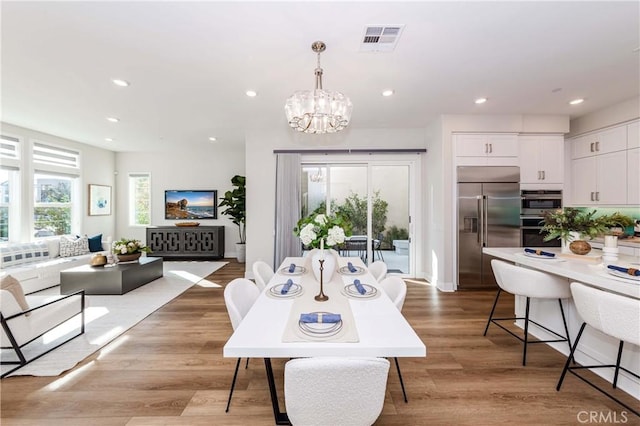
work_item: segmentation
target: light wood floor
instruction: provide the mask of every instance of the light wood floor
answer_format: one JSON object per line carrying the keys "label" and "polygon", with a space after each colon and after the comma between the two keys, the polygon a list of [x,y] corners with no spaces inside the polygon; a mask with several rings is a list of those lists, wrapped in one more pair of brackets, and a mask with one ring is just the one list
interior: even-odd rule
{"label": "light wood floor", "polygon": [[[72,370],[59,377],[14,377],[1,380],[1,425],[93,425],[272,425],[273,420],[263,362],[252,358],[248,369],[241,369],[229,414],[224,411],[235,360],[222,358],[222,347],[232,331],[223,300],[223,286],[232,279],[242,275],[245,266],[231,263],[207,278],[220,287],[195,286]],[[618,423],[640,424],[640,420],[571,375],[567,377],[561,393],[554,390],[565,358],[544,344],[529,347],[528,366],[521,367],[521,345],[517,340],[495,327],[490,328],[488,337],[482,335],[495,292],[477,291],[441,293],[421,281],[408,281],[408,294],[403,313],[427,346],[427,358],[400,360],[410,403],[404,404],[396,372],[392,364],[384,409],[376,425],[407,425],[583,424],[588,412],[602,413]],[[284,360],[273,360],[281,399]],[[505,296],[499,308],[503,315],[511,314],[513,301]],[[622,392],[616,392],[626,401],[637,406],[638,402]]]}

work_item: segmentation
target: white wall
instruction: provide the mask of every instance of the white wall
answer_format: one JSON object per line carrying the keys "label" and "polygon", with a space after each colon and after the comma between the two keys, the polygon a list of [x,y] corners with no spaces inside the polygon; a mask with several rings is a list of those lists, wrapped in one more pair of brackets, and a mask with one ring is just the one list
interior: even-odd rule
{"label": "white wall", "polygon": [[[152,202],[151,223],[155,226],[173,226],[176,221],[164,220],[164,191],[180,189],[212,189],[218,191],[218,198],[222,197],[225,191],[232,189],[231,179],[235,174],[245,175],[245,153],[243,144],[230,145],[205,144],[196,152],[177,149],[160,152],[121,152],[116,154],[116,183],[118,190],[116,194],[116,213],[117,218],[115,239],[124,237],[136,238],[146,242],[146,227],[132,226],[128,223],[128,173],[147,172],[151,173]],[[219,208],[217,220],[199,220],[202,226],[225,226],[225,257],[235,257],[236,253],[235,243],[239,241],[238,227],[229,220],[228,216],[222,215]]]}
{"label": "white wall", "polygon": [[338,134],[321,136],[301,134],[283,126],[280,130],[272,130],[252,131],[247,133],[246,146],[247,194],[247,271],[255,260],[264,260],[271,265],[274,256],[275,190],[275,155],[272,150],[285,149],[315,149],[366,148],[425,148],[424,129],[349,129]]}
{"label": "white wall", "polygon": [[610,126],[636,119],[640,117],[640,97],[636,97],[575,119],[571,120],[570,125],[570,132],[567,138],[571,138],[580,134]]}
{"label": "white wall", "polygon": [[[40,132],[6,123],[1,123],[2,133],[7,135],[20,137],[25,145],[29,148],[34,140],[51,144],[57,146],[74,149],[80,152],[81,171],[80,182],[80,213],[79,229],[74,231],[82,234],[93,235],[102,233],[104,238],[114,233],[115,225],[115,212],[107,216],[88,216],[88,184],[97,184],[111,186],[113,191],[115,186],[114,175],[115,153],[109,150],[66,139]],[[23,212],[21,217],[26,218],[32,207],[32,198],[31,191],[33,180],[30,176],[23,174],[21,178],[21,182],[23,197],[31,197],[27,204],[20,207]],[[29,227],[23,226],[21,241],[29,241],[32,237]],[[23,173],[32,173],[30,164],[22,168]]]}

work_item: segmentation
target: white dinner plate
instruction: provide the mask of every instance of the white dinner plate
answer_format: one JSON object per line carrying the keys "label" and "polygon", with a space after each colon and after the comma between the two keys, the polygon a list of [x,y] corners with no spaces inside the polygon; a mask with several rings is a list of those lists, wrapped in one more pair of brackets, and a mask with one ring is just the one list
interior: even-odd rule
{"label": "white dinner plate", "polygon": [[[342,319],[335,323],[306,323],[299,320],[299,327],[302,333],[308,336],[318,338],[325,338],[334,336],[340,332],[343,327],[343,323]],[[325,314],[328,312],[321,312]]]}
{"label": "white dinner plate", "polygon": [[282,282],[281,284],[277,284],[273,286],[268,289],[268,295],[277,298],[291,298],[300,296],[303,292],[303,287],[297,283],[293,283],[286,294],[281,293],[282,288],[287,284]]}
{"label": "white dinner plate", "polygon": [[359,266],[352,266],[357,270],[353,272],[349,270],[348,266],[339,267],[338,272],[343,275],[360,275],[364,273],[365,269]]}
{"label": "white dinner plate", "polygon": [[633,276],[623,272],[607,268],[606,268],[608,273],[617,277],[627,280],[636,282],[640,282],[640,276]]}
{"label": "white dinner plate", "polygon": [[301,275],[305,273],[306,273],[306,268],[302,266],[296,265],[295,268],[294,272],[289,272],[289,266],[287,266],[279,270],[279,273],[283,275],[287,275],[294,276]]}
{"label": "white dinner plate", "polygon": [[521,253],[525,255],[525,256],[539,259],[550,260],[558,260],[558,259],[557,255],[552,257],[550,256],[540,255],[533,253],[525,252]]}
{"label": "white dinner plate", "polygon": [[368,284],[363,283],[361,284],[366,291],[363,295],[356,288],[355,284],[349,284],[345,286],[342,290],[342,292],[345,296],[353,298],[371,298],[377,296],[378,292],[377,288]]}

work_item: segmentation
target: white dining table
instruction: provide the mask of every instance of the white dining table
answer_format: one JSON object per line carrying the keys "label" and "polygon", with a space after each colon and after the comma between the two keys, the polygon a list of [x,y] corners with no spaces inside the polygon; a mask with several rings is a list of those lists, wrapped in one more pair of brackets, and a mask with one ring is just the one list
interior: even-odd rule
{"label": "white dining table", "polygon": [[[303,288],[306,296],[319,294],[320,284],[313,277],[309,258],[289,257],[284,260],[255,303],[231,336],[223,348],[223,356],[237,358],[264,358],[276,424],[289,424],[285,412],[280,412],[270,358],[322,357],[426,357],[426,347],[401,313],[378,285],[375,280],[359,257],[338,257],[337,269],[349,263],[365,270],[361,275],[347,278],[335,271],[330,281],[323,283],[324,293],[331,298],[347,298],[355,324],[345,324],[356,327],[358,342],[345,343],[326,341],[310,341],[283,342],[283,335],[288,324],[294,299],[284,299],[271,297],[268,293],[270,287],[286,282],[291,276],[284,275],[281,270],[293,263],[306,268]],[[346,297],[342,291],[346,281],[351,283],[354,278],[378,288],[378,296],[371,298],[354,299]],[[305,303],[312,303],[314,308],[321,312],[328,302],[318,302],[311,299]],[[300,276],[294,282],[301,282]]]}

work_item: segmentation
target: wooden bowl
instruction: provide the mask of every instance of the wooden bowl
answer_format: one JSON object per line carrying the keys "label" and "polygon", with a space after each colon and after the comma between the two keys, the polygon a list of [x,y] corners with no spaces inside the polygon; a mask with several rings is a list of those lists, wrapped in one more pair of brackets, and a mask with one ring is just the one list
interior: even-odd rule
{"label": "wooden bowl", "polygon": [[581,240],[576,240],[572,242],[571,242],[569,246],[569,249],[575,254],[581,255],[585,255],[591,251],[591,246],[587,241]]}

